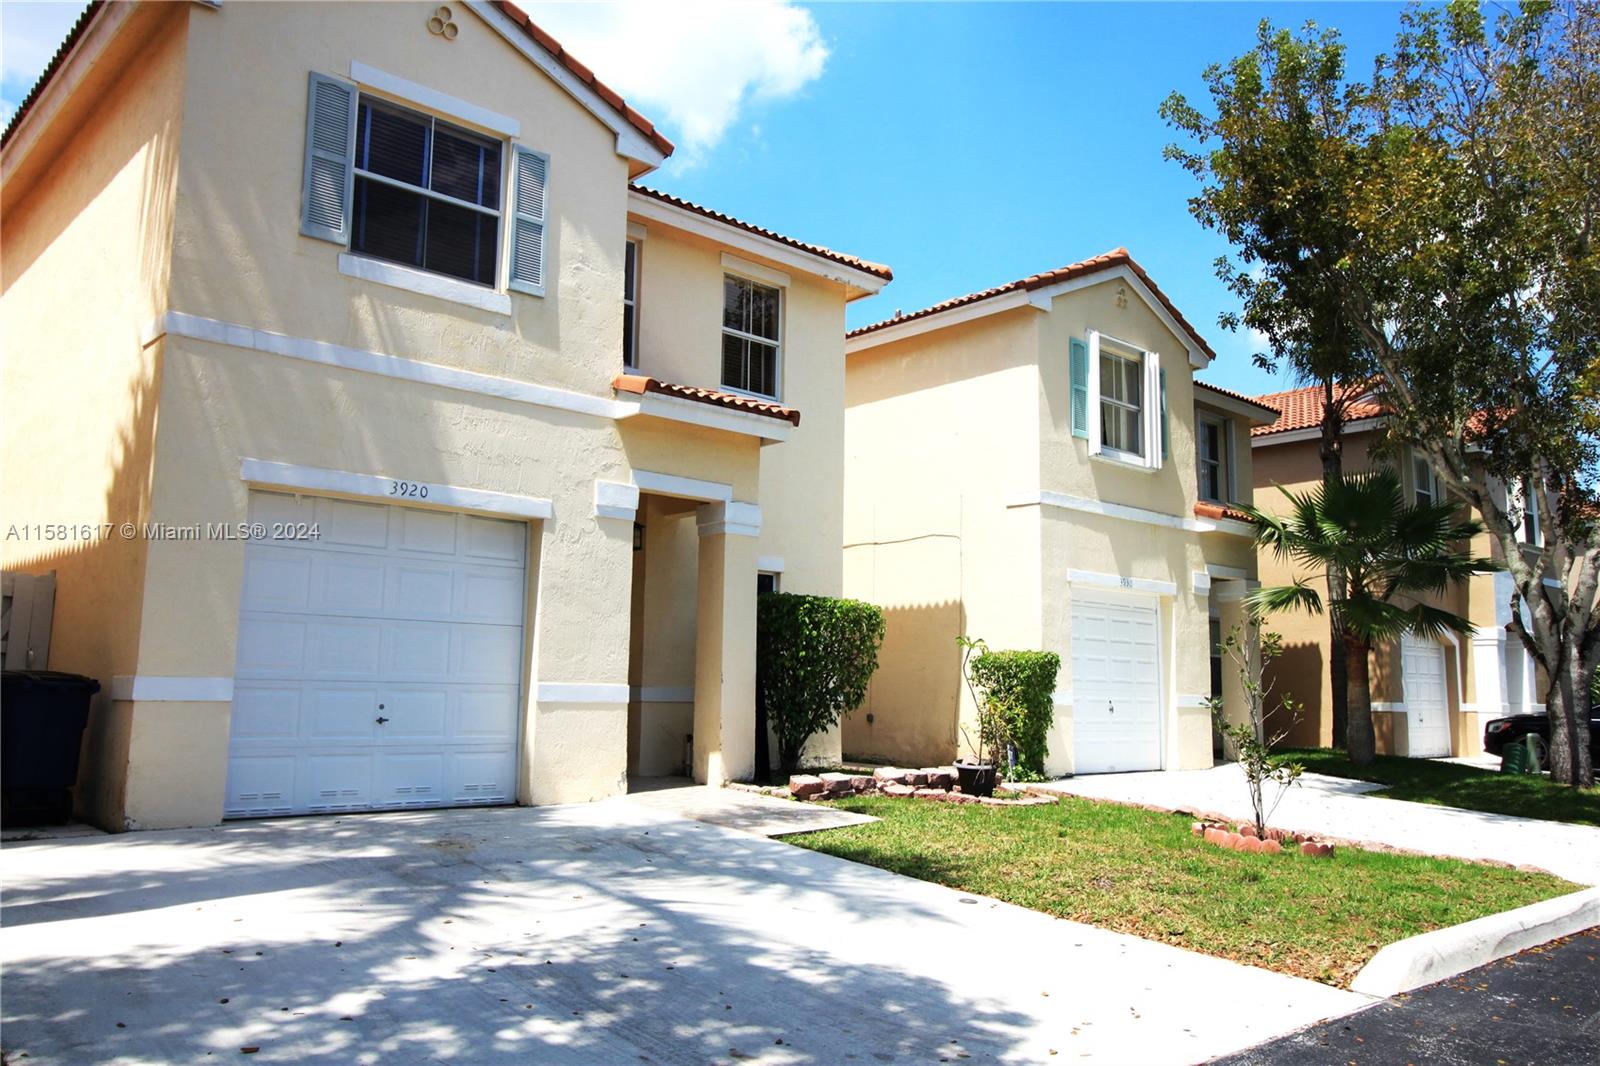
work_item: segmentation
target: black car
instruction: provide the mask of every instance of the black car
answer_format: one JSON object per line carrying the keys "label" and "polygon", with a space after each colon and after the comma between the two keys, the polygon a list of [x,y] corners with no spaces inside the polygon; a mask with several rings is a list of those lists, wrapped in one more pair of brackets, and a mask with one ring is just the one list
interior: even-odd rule
{"label": "black car", "polygon": [[[1531,733],[1541,738],[1538,747],[1540,768],[1546,768],[1550,729],[1549,718],[1543,714],[1522,714],[1490,720],[1486,725],[1483,739],[1485,751],[1490,755],[1501,756],[1508,745]],[[1591,753],[1600,753],[1600,712],[1591,716],[1589,724]]]}

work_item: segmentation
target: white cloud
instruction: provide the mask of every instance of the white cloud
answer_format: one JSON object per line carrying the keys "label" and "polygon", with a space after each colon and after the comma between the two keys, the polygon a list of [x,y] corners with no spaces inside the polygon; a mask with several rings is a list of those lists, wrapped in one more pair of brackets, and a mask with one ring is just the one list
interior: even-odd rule
{"label": "white cloud", "polygon": [[810,13],[784,0],[694,0],[668,3],[661,0],[625,0],[607,3],[537,3],[525,5],[532,18],[678,143],[681,165],[692,165],[717,145],[748,103],[786,98],[798,93],[822,74],[829,52]]}

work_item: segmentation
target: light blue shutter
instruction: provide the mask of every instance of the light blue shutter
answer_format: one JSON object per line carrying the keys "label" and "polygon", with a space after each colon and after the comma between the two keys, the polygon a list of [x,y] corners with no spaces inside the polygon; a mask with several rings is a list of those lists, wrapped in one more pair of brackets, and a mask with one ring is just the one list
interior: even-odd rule
{"label": "light blue shutter", "polygon": [[1071,394],[1070,421],[1072,436],[1086,439],[1088,435],[1089,369],[1088,345],[1083,339],[1071,338],[1070,343],[1069,373]]}
{"label": "light blue shutter", "polygon": [[1168,459],[1170,446],[1170,437],[1165,368],[1159,368],[1159,388],[1161,427],[1161,453],[1163,460]]}
{"label": "light blue shutter", "polygon": [[350,82],[313,72],[309,78],[307,125],[302,200],[301,234],[343,245],[349,244],[357,99],[357,88]]}
{"label": "light blue shutter", "polygon": [[544,295],[545,258],[546,193],[548,172],[548,156],[519,146],[515,152],[516,159],[513,196],[512,251],[509,288],[538,295]]}

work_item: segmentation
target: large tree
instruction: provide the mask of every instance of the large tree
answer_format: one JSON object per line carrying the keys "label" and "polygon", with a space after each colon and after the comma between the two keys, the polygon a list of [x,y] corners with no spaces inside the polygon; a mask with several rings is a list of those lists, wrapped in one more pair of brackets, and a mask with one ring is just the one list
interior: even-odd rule
{"label": "large tree", "polygon": [[[1308,167],[1280,181],[1332,183],[1319,206],[1338,221],[1295,212],[1269,264],[1235,240],[1245,272],[1260,266],[1255,300],[1283,315],[1332,307],[1374,367],[1391,439],[1423,450],[1452,495],[1476,508],[1511,579],[1510,628],[1547,678],[1553,777],[1582,787],[1594,783],[1587,731],[1591,679],[1600,661],[1600,550],[1595,537],[1600,505],[1600,355],[1600,252],[1595,231],[1600,215],[1600,7],[1530,4],[1488,20],[1476,5],[1459,1],[1446,8],[1412,8],[1404,15],[1393,55],[1378,59],[1370,82],[1351,82],[1340,65],[1317,71],[1317,99],[1340,101],[1349,116],[1326,149],[1341,165]],[[1263,24],[1256,48],[1214,78],[1210,88],[1218,111],[1261,106],[1264,89],[1251,71],[1281,63],[1287,39],[1302,49],[1335,40],[1311,26],[1297,38]],[[1240,153],[1225,129],[1176,98],[1168,113],[1203,142],[1196,174],[1213,186],[1223,183],[1223,161]],[[1236,226],[1282,215],[1282,203],[1243,199],[1230,205]],[[1330,227],[1353,235],[1337,257],[1317,254]],[[1529,513],[1537,510],[1543,535],[1528,543]],[[1309,286],[1288,283],[1296,270],[1316,278]]]}

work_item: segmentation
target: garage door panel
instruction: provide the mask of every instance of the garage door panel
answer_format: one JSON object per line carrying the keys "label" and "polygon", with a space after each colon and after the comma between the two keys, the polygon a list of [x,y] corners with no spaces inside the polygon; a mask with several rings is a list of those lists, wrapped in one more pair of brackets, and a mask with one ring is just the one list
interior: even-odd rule
{"label": "garage door panel", "polygon": [[443,806],[450,800],[445,778],[446,755],[438,752],[423,753],[387,753],[380,756],[377,763],[377,805],[398,808]]}
{"label": "garage door panel", "polygon": [[344,552],[301,552],[315,559],[311,568],[311,590],[308,607],[313,612],[347,615],[371,615],[381,613],[384,605],[385,566],[382,557]]}
{"label": "garage door panel", "polygon": [[450,771],[451,788],[450,803],[458,805],[499,803],[509,803],[515,799],[513,779],[515,764],[513,755],[503,752],[461,752],[453,755]]}
{"label": "garage door panel", "polygon": [[353,619],[349,621],[324,620],[307,626],[310,644],[308,649],[306,675],[313,679],[337,679],[368,680],[378,675],[384,626],[379,622]]}
{"label": "garage door panel", "polygon": [[393,512],[394,546],[402,550],[451,556],[457,552],[457,534],[460,516],[449,513],[400,508]]}
{"label": "garage door panel", "polygon": [[298,675],[306,669],[307,624],[303,621],[291,618],[273,619],[243,617],[239,626],[236,676],[241,677],[278,675],[283,676]]}
{"label": "garage door panel", "polygon": [[463,681],[490,682],[500,680],[510,674],[520,673],[522,654],[521,632],[506,627],[471,625],[455,626],[455,640],[452,646],[451,675]]}
{"label": "garage door panel", "polygon": [[462,530],[464,542],[463,553],[466,557],[484,560],[496,560],[519,566],[524,564],[527,538],[525,528],[511,523],[470,516],[463,516]]}
{"label": "garage door panel", "polygon": [[388,547],[390,506],[380,504],[370,504],[319,497],[316,502],[315,512],[319,533],[318,542],[325,546],[339,545],[382,549]]}
{"label": "garage door panel", "polygon": [[460,568],[455,584],[452,611],[453,618],[463,621],[517,625],[521,620],[525,578],[522,571],[507,568],[469,567]]}
{"label": "garage door panel", "polygon": [[491,688],[456,689],[454,697],[452,736],[459,740],[483,744],[509,743],[514,741],[519,691],[514,687],[503,686]]}
{"label": "garage door panel", "polygon": [[1450,743],[1444,649],[1440,646],[1407,642],[1402,645],[1402,684],[1407,717],[1408,754],[1414,757],[1437,757],[1450,755]]}
{"label": "garage door panel", "polygon": [[382,744],[430,742],[441,743],[447,740],[449,719],[449,691],[443,687],[415,688],[401,688],[389,687],[385,692],[385,708],[381,713],[390,719],[377,734]]}
{"label": "garage door panel", "polygon": [[451,646],[456,628],[448,623],[406,622],[386,624],[385,628],[382,659],[384,676],[399,680],[424,681],[445,681],[451,679]]}
{"label": "garage door panel", "polygon": [[391,613],[409,618],[450,618],[457,576],[455,567],[447,563],[432,564],[427,562],[407,560],[392,563],[389,568],[389,584],[388,606]]}
{"label": "garage door panel", "polygon": [[262,544],[259,551],[247,553],[241,608],[247,610],[278,611],[306,610],[310,605],[313,557],[308,553],[283,550]]}
{"label": "garage door panel", "polygon": [[261,817],[293,813],[296,807],[296,778],[298,759],[293,755],[273,756],[234,757],[229,760],[227,791],[224,814],[228,817],[253,816]]}
{"label": "garage door panel", "polygon": [[345,743],[363,745],[372,743],[377,726],[376,717],[384,713],[377,706],[384,701],[376,688],[354,687],[311,687],[305,696],[304,703],[308,709],[307,726],[302,738],[313,744]]}
{"label": "garage door panel", "polygon": [[1088,773],[1159,769],[1161,764],[1161,716],[1158,644],[1158,615],[1154,602],[1118,602],[1074,589],[1071,645],[1075,772]]}
{"label": "garage door panel", "polygon": [[248,512],[251,522],[267,524],[281,523],[298,525],[316,523],[316,498],[282,493],[254,492],[250,496]]}
{"label": "garage door panel", "polygon": [[348,753],[344,754],[315,754],[303,759],[303,776],[307,791],[299,798],[303,808],[313,812],[369,809],[372,805],[371,784],[373,777],[373,759],[371,753]]}
{"label": "garage door panel", "polygon": [[239,683],[235,688],[230,738],[232,743],[271,744],[296,744],[300,738],[301,712],[301,691],[298,685],[272,686],[258,686]]}

